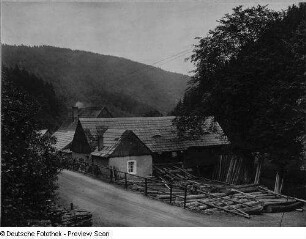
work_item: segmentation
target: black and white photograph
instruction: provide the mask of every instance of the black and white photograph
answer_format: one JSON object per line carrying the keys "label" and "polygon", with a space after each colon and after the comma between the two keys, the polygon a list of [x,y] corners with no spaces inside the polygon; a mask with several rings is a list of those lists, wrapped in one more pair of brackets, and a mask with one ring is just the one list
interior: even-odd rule
{"label": "black and white photograph", "polygon": [[[173,227],[306,227],[306,3],[298,1],[266,0],[229,0],[133,1],[129,0],[113,1],[42,1],[2,0],[1,5],[1,227],[104,228],[131,227],[168,227],[175,234]],[[90,238],[107,238],[110,234],[102,231]],[[21,236],[7,230],[1,236]]]}

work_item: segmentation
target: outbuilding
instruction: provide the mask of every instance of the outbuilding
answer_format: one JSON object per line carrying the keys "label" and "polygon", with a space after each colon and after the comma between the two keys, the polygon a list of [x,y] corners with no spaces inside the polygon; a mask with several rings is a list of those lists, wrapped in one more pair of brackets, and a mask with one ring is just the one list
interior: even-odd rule
{"label": "outbuilding", "polygon": [[133,174],[144,177],[152,175],[152,153],[150,149],[130,130],[118,129],[107,129],[99,138],[98,143],[98,147],[95,151],[91,153],[91,157],[92,163],[102,166],[107,166],[126,173]]}

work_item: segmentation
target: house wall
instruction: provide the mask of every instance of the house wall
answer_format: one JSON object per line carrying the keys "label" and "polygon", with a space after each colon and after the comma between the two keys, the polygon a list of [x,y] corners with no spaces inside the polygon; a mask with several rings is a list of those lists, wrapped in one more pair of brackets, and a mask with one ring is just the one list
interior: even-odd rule
{"label": "house wall", "polygon": [[90,155],[88,154],[90,154],[92,150],[89,144],[86,136],[82,127],[80,123],[78,122],[74,135],[73,139],[71,143],[70,150],[77,153]]}
{"label": "house wall", "polygon": [[115,167],[118,170],[123,172],[127,172],[127,162],[130,160],[135,160],[136,162],[136,175],[144,177],[151,175],[152,175],[152,156],[150,155],[144,155],[140,156],[132,156],[118,157],[114,157],[109,159],[109,166]]}

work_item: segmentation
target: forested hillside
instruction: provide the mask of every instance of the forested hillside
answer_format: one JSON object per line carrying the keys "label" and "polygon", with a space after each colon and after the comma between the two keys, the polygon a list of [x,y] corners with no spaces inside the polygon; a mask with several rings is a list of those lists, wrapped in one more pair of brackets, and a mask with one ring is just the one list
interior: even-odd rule
{"label": "forested hillside", "polygon": [[9,66],[17,65],[24,68],[40,77],[53,85],[56,93],[60,101],[64,102],[67,107],[74,105],[77,101],[81,102],[86,106],[97,106],[106,105],[115,116],[140,116],[152,111],[157,110],[164,114],[172,110],[176,103],[183,95],[189,77],[179,74],[167,72],[157,68],[132,61],[122,58],[75,50],[46,46],[33,47],[25,46],[17,46],[3,45],[2,52],[3,58],[3,63]]}
{"label": "forested hillside", "polygon": [[49,128],[47,129],[55,129],[59,127],[65,116],[67,111],[65,105],[58,99],[56,95],[53,87],[51,83],[46,82],[32,73],[28,72],[25,68],[21,69],[17,66],[10,68],[3,66],[2,68],[2,72],[10,81],[12,85],[11,87],[22,92],[27,95],[28,99],[33,102],[36,108],[35,114],[31,115],[32,119],[37,123],[37,129]]}

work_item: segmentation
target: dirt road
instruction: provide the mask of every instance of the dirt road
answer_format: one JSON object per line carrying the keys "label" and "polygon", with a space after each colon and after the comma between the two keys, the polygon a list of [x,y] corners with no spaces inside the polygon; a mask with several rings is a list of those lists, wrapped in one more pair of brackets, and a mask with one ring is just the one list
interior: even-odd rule
{"label": "dirt road", "polygon": [[[279,226],[282,215],[281,213],[266,214],[257,216],[253,216],[249,219],[224,213],[216,215],[204,215],[188,211],[178,207],[169,205],[146,197],[131,191],[127,191],[117,186],[99,181],[93,178],[77,173],[64,170],[59,177],[59,190],[60,202],[67,207],[71,202],[79,208],[87,210],[93,213],[93,220],[94,226],[158,226],[179,227],[183,226],[187,227],[194,226],[200,227],[209,226]],[[285,213],[282,222],[282,226],[306,226],[306,212],[295,212]]]}

